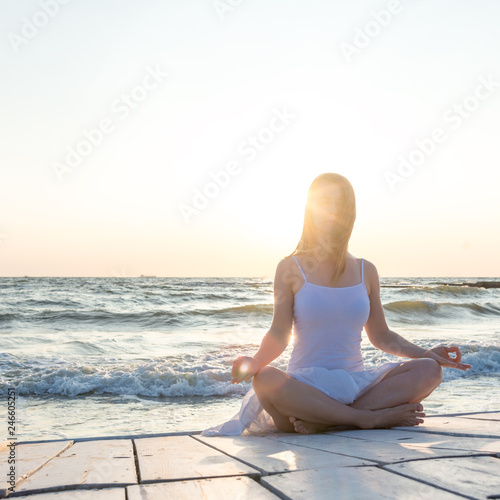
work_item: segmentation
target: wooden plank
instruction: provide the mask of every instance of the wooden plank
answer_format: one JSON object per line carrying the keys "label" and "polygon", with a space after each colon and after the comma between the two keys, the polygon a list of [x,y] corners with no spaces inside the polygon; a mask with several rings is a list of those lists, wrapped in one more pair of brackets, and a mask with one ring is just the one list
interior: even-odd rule
{"label": "wooden plank", "polygon": [[[16,486],[21,481],[41,468],[50,460],[61,453],[72,445],[74,441],[61,441],[59,442],[32,444],[21,444],[17,445],[12,449],[13,454],[11,456],[11,450],[8,446],[9,442],[2,443],[0,449],[0,496],[5,496],[9,486],[7,479],[7,474],[10,470],[11,465],[15,468]],[[15,459],[15,463],[9,464],[11,458]]]}
{"label": "wooden plank", "polygon": [[[473,454],[473,451],[442,450],[438,448],[412,447],[407,447],[401,444],[389,443],[384,443],[383,447],[379,442],[350,438],[336,435],[314,434],[310,435],[284,434],[284,435],[269,437],[268,439],[305,447],[329,452],[333,454],[338,454],[362,460],[366,460],[378,463],[392,463],[404,460],[434,458],[453,455],[459,455]],[[386,433],[390,434],[391,430],[386,430]]]}
{"label": "wooden plank", "polygon": [[43,493],[20,497],[18,498],[24,498],[30,500],[126,500],[126,492],[125,488],[106,488],[98,490],[94,489],[88,490],[72,490],[48,493]]}
{"label": "wooden plank", "polygon": [[137,483],[132,442],[128,440],[98,440],[96,441],[78,442],[58,456],[54,458],[39,470],[20,483],[16,489],[18,493],[23,492],[38,493],[82,487],[89,489],[95,487],[124,486]]}
{"label": "wooden plank", "polygon": [[147,438],[135,440],[141,483],[158,481],[163,480],[196,479],[209,477],[241,475],[258,475],[258,471],[200,442],[189,436],[172,436],[161,438]]}
{"label": "wooden plank", "polygon": [[374,429],[368,430],[344,431],[334,435],[348,437],[355,439],[371,441],[381,443],[389,443],[401,445],[409,448],[416,447],[445,449],[454,450],[473,451],[479,453],[500,453],[500,439],[491,438],[451,436],[442,434],[435,434],[420,432],[412,432],[401,430],[392,429],[388,430],[384,429]]}
{"label": "wooden plank", "polygon": [[397,472],[409,477],[423,480],[457,493],[475,498],[485,498],[491,495],[500,495],[500,482],[499,478],[500,466],[500,459],[491,457],[462,457],[456,458],[439,459],[409,462],[384,466],[385,469]]}
{"label": "wooden plank", "polygon": [[[196,436],[196,439],[215,447],[219,450],[241,460],[264,473],[273,473],[327,467],[340,467],[360,465],[374,465],[371,461],[353,458],[310,448],[305,445],[312,436],[298,436],[303,438],[298,445],[265,437],[253,436],[226,436],[206,437]],[[287,436],[286,432],[279,435]],[[322,439],[328,437],[323,435]]]}
{"label": "wooden plank", "polygon": [[347,468],[329,468],[272,475],[261,478],[260,482],[282,498],[297,500],[329,500],[333,498],[337,500],[386,500],[390,499],[399,500],[418,500],[436,498],[440,500],[458,500],[458,496],[444,491],[429,485],[394,474],[376,467],[352,467]]}
{"label": "wooden plank", "polygon": [[277,500],[278,497],[259,484],[254,480],[245,476],[237,476],[239,477],[221,478],[215,478],[185,481],[176,481],[165,483],[160,483],[127,487],[128,500],[160,500],[174,498],[177,500],[191,500],[195,499],[218,500],[235,500],[239,499],[266,500]]}
{"label": "wooden plank", "polygon": [[459,417],[437,417],[426,417],[424,424],[416,426],[400,427],[393,427],[393,429],[402,429],[414,432],[426,432],[462,436],[482,437],[491,438],[500,438],[500,421],[496,421],[477,419],[471,419]]}

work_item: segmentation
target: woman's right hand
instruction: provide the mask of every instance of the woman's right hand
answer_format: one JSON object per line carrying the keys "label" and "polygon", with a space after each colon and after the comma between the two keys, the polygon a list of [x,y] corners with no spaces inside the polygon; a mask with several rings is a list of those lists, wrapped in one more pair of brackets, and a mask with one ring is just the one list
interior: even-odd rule
{"label": "woman's right hand", "polygon": [[243,381],[249,381],[257,372],[262,366],[252,357],[244,356],[240,356],[233,362],[232,371],[231,373],[232,377],[231,384],[237,383],[241,383]]}

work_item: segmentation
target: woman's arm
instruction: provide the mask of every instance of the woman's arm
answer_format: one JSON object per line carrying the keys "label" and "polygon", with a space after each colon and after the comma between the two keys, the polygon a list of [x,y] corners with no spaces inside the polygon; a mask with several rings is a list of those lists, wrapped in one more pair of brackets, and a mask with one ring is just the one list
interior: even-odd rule
{"label": "woman's arm", "polygon": [[[378,273],[376,268],[372,263],[365,260],[365,272],[368,283],[370,303],[370,313],[369,318],[365,326],[365,330],[370,341],[374,346],[383,351],[399,357],[418,358],[428,357],[434,359],[444,366],[448,366],[464,370],[471,368],[471,365],[460,363],[461,359],[461,354],[459,348],[455,346],[449,347],[441,346],[428,350],[420,347],[405,339],[400,335],[388,328],[380,297],[380,283]],[[456,358],[451,358],[447,352],[456,352]]]}
{"label": "woman's arm", "polygon": [[273,318],[271,326],[269,330],[265,335],[257,352],[253,357],[239,357],[233,363],[232,375],[233,377],[231,383],[239,383],[243,381],[247,381],[260,369],[279,357],[286,348],[290,341],[292,332],[293,318],[293,302],[294,298],[291,284],[294,278],[293,274],[289,271],[289,263],[284,259],[278,263],[275,275],[274,284],[274,301]]}
{"label": "woman's arm", "polygon": [[380,294],[380,285],[378,273],[376,267],[370,262],[365,260],[365,273],[369,291],[370,309],[370,314],[367,322],[365,325],[365,330],[370,341],[374,346],[392,355],[403,357],[418,358],[425,354],[426,350],[409,342],[398,334],[390,330],[386,322],[385,315],[381,301]]}
{"label": "woman's arm", "polygon": [[289,344],[292,335],[294,295],[292,289],[292,282],[294,275],[289,271],[290,261],[283,260],[279,262],[276,270],[274,282],[274,300],[273,317],[271,327],[264,337],[258,352],[252,357],[263,366],[267,365],[272,361],[279,357]]}

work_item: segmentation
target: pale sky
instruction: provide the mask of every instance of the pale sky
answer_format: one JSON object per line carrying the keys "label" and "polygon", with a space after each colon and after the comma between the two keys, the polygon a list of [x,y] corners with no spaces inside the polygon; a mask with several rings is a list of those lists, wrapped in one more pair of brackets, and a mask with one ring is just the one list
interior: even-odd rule
{"label": "pale sky", "polygon": [[353,183],[357,199],[357,216],[349,252],[374,262],[381,276],[500,276],[500,147],[500,30],[500,3],[493,1],[437,0],[432,1],[230,0],[0,0],[0,103],[0,276],[238,276],[273,277],[278,260],[292,252],[301,236],[306,191],[314,178],[322,172],[339,172]]}

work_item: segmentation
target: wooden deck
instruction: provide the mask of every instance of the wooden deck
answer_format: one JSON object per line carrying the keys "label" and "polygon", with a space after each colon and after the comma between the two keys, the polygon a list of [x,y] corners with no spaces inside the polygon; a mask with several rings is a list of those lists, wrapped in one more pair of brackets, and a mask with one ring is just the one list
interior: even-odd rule
{"label": "wooden deck", "polygon": [[14,492],[9,492],[7,460],[10,452],[7,441],[0,446],[0,497],[27,497],[32,500],[82,500],[197,499],[308,499],[455,499],[459,498],[482,499],[500,498],[500,412],[494,412],[425,417],[425,424],[415,427],[401,427],[384,430],[346,430],[305,436],[283,433],[262,436],[202,437],[199,432],[156,435],[46,441],[19,443],[16,447],[16,483]]}

